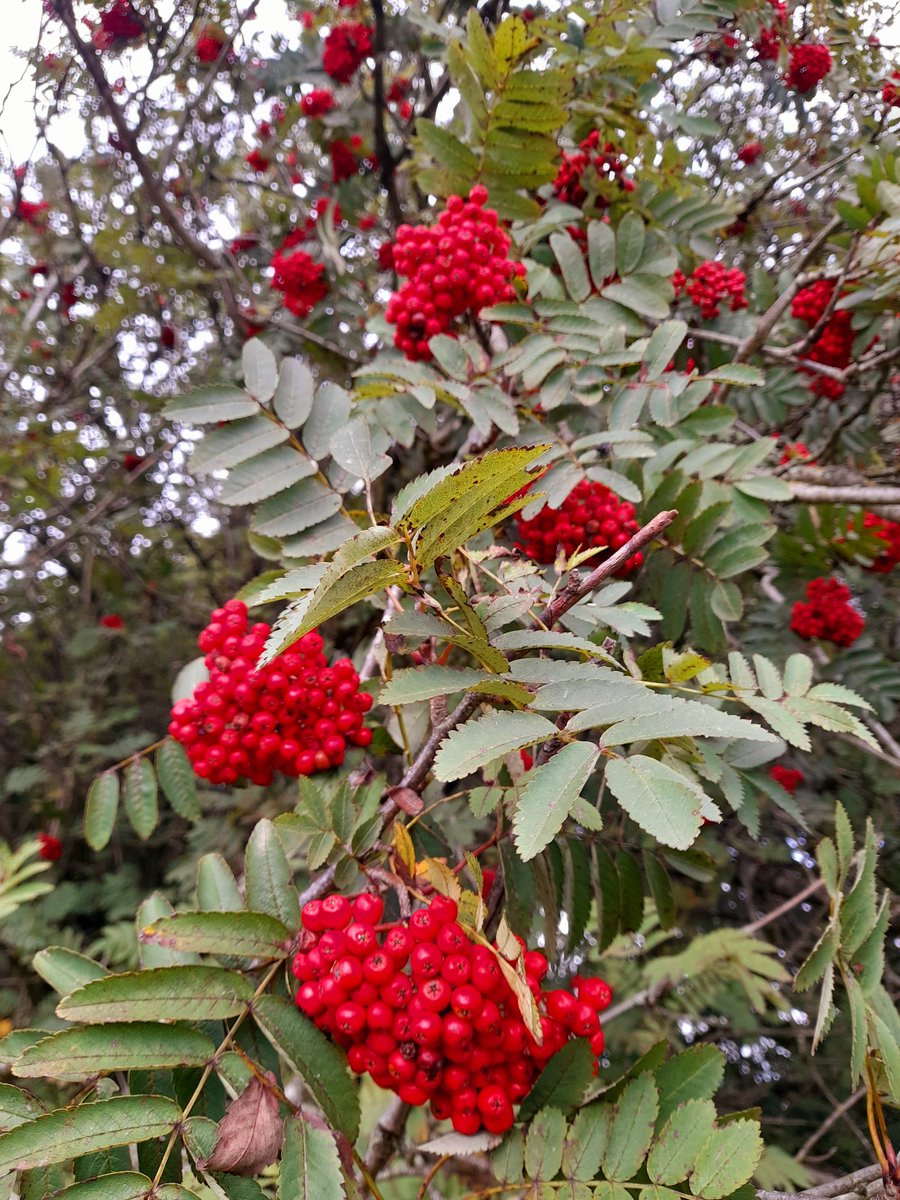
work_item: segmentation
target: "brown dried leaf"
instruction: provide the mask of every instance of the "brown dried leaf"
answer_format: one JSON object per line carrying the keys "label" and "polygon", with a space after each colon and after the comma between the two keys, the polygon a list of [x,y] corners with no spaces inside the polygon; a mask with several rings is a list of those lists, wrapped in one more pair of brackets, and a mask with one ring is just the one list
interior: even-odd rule
{"label": "brown dried leaf", "polygon": [[412,789],[404,787],[394,787],[388,793],[389,798],[405,813],[414,816],[421,812],[424,807],[424,802],[419,794]]}
{"label": "brown dried leaf", "polygon": [[[284,1131],[278,1100],[260,1080],[253,1077],[242,1094],[230,1104],[219,1126],[217,1141],[211,1156],[202,1166],[206,1169],[248,1176],[255,1176],[276,1160],[281,1148]],[[274,1084],[275,1077],[268,1075]]]}

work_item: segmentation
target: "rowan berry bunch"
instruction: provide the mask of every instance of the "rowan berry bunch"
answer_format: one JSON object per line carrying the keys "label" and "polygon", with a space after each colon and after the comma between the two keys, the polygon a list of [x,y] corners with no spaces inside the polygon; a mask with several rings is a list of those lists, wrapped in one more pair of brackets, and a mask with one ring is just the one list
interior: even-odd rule
{"label": "rowan berry bunch", "polygon": [[[562,201],[581,207],[588,198],[589,189],[606,188],[613,185],[626,192],[634,191],[634,182],[625,176],[627,160],[620,155],[612,142],[606,142],[600,150],[600,132],[594,129],[579,145],[579,149],[573,153],[563,152],[562,161],[553,184],[554,192]],[[603,208],[609,207],[611,199],[601,191],[594,198],[594,205]]]}
{"label": "rowan berry bunch", "polygon": [[889,79],[884,85],[881,94],[882,101],[888,108],[900,106],[900,70],[892,72]]}
{"label": "rowan berry bunch", "polygon": [[746,165],[751,165],[757,161],[763,154],[764,148],[761,142],[757,141],[753,141],[745,144],[740,147],[737,153],[738,160]]}
{"label": "rowan berry bunch", "polygon": [[872,535],[885,543],[885,547],[874,560],[868,570],[875,573],[887,574],[900,564],[900,523],[883,518],[872,512],[865,512],[863,519],[863,527]]}
{"label": "rowan berry bunch", "polygon": [[368,746],[373,732],[363,726],[363,715],[372,705],[372,696],[359,691],[359,677],[349,659],[339,659],[330,666],[322,652],[323,640],[316,630],[304,635],[295,645],[260,669],[257,665],[271,628],[266,622],[249,626],[247,606],[239,600],[229,600],[223,607],[212,612],[210,622],[197,639],[210,674],[209,680],[198,685],[190,699],[178,701],[172,709],[169,734],[186,748],[195,773],[213,783],[234,784],[244,778],[262,786],[271,783],[276,771],[292,778],[326,770],[342,764],[347,745]]}
{"label": "rowan berry bunch", "polygon": [[777,764],[771,767],[768,772],[771,779],[779,785],[792,796],[798,787],[805,782],[805,777],[800,770]]}
{"label": "rowan berry bunch", "polygon": [[811,580],[806,587],[807,602],[797,601],[793,607],[790,627],[799,637],[810,640],[826,640],[843,647],[849,647],[862,634],[865,624],[863,616],[852,606],[850,589],[836,579],[822,577]]}
{"label": "rowan berry bunch", "polygon": [[787,30],[787,21],[788,17],[786,5],[782,0],[770,0],[770,7],[774,10],[775,18],[772,25],[763,27],[758,38],[754,43],[754,48],[760,61],[776,61],[779,56],[781,44]]}
{"label": "rowan berry bunch", "polygon": [[326,37],[322,60],[323,69],[331,78],[340,83],[348,83],[372,49],[371,29],[362,22],[342,22],[335,25]]}
{"label": "rowan berry bunch", "polygon": [[707,260],[697,266],[689,278],[678,269],[672,277],[672,283],[677,295],[684,291],[695,307],[699,308],[703,319],[712,319],[720,315],[719,303],[727,298],[731,312],[749,307],[745,293],[746,279],[744,272],[737,268],[728,268],[719,261]]}
{"label": "rowan berry bunch", "polygon": [[135,10],[129,0],[116,0],[111,6],[99,14],[100,25],[92,33],[92,42],[95,48],[102,51],[122,48],[129,43],[141,39],[146,31],[143,19]]}
{"label": "rowan berry bunch", "polygon": [[832,66],[832,56],[827,46],[820,43],[799,43],[790,47],[788,70],[784,77],[785,85],[803,94],[809,93],[830,73]]}
{"label": "rowan berry bunch", "polygon": [[802,442],[786,443],[779,461],[779,465],[784,465],[798,460],[805,461],[811,460],[811,453],[808,447]]}
{"label": "rowan berry bunch", "polygon": [[199,63],[209,64],[215,61],[219,56],[226,43],[226,38],[218,27],[212,25],[202,26],[195,45],[194,56]]}
{"label": "rowan berry bunch", "polygon": [[473,942],[458,921],[458,906],[454,900],[438,895],[404,921],[382,926],[383,901],[366,893],[352,899],[336,894],[303,906],[304,941],[291,966],[298,983],[296,1005],[347,1051],[349,1064],[356,1074],[369,1074],[380,1087],[394,1091],[406,1104],[429,1105],[436,1120],[450,1119],[456,1132],[471,1136],[483,1128],[493,1133],[504,1133],[514,1122],[513,1106],[527,1094],[544,1064],[572,1038],[588,1038],[595,1057],[602,1053],[605,1042],[598,1015],[611,1002],[611,989],[599,978],[575,979],[575,994],[564,989],[542,990],[549,963],[541,952],[525,951],[522,959],[527,984],[539,1007],[542,1042],[534,1040],[522,1019],[516,998],[500,967],[497,948]]}
{"label": "rowan berry bunch", "polygon": [[[854,339],[849,310],[834,309],[830,314],[818,338],[803,356],[810,361],[841,369],[846,368],[850,364]],[[792,302],[791,315],[813,329],[823,317],[832,299],[836,283],[828,280],[819,280],[797,292]],[[844,392],[845,388],[841,381],[807,370],[812,377],[810,388],[811,393],[837,400]]]}
{"label": "rowan berry bunch", "polygon": [[297,228],[288,236],[272,258],[273,275],[272,288],[283,293],[285,307],[300,318],[305,317],[328,293],[328,283],[324,277],[325,269],[323,264],[315,262],[307,252],[294,248],[309,235],[309,226]]}
{"label": "rowan berry bunch", "polygon": [[[532,560],[541,563],[554,563],[559,545],[569,557],[579,549],[597,548],[608,552],[595,557],[598,562],[623,546],[639,529],[633,504],[621,501],[609,488],[598,482],[583,479],[565,499],[558,509],[546,507],[530,520],[518,515],[516,519],[518,536],[517,546]],[[629,558],[617,574],[620,578],[631,574],[643,564],[643,554],[639,552]]]}
{"label": "rowan berry bunch", "polygon": [[526,274],[524,264],[509,260],[510,238],[499,226],[497,212],[483,207],[489,196],[486,188],[478,184],[471,189],[467,202],[457,195],[449,197],[436,225],[399,226],[393,250],[393,265],[398,275],[408,279],[387,303],[386,320],[396,326],[395,344],[412,361],[430,359],[429,343],[433,336],[451,332],[454,321],[465,315],[477,316],[484,307],[516,298],[512,278]]}

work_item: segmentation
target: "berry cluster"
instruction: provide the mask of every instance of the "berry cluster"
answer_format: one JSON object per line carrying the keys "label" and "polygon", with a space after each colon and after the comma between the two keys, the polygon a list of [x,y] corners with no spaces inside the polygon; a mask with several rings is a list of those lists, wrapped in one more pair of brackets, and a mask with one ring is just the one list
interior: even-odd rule
{"label": "berry cluster", "polygon": [[39,201],[30,201],[20,197],[16,202],[14,213],[16,218],[30,225],[34,228],[43,229],[46,225],[50,207],[49,203],[43,200]]}
{"label": "berry cluster", "polygon": [[753,141],[744,144],[739,149],[737,153],[738,160],[746,165],[751,165],[757,161],[762,155],[764,151],[763,144],[759,141]]}
{"label": "berry cluster", "polygon": [[196,774],[214,783],[234,784],[244,777],[263,787],[271,782],[276,771],[295,778],[341,765],[348,741],[357,746],[370,745],[372,730],[363,727],[363,715],[372,705],[372,696],[359,691],[359,678],[349,659],[339,659],[330,668],[322,652],[323,640],[316,631],[305,634],[295,645],[261,669],[256,667],[270,631],[270,625],[261,622],[248,628],[247,606],[234,599],[212,612],[210,622],[197,639],[210,673],[209,680],[198,685],[190,699],[178,701],[172,709],[169,734],[186,748]]}
{"label": "berry cluster", "polygon": [[197,61],[204,64],[214,63],[221,53],[226,43],[225,37],[219,28],[207,25],[201,28],[194,50],[194,56]]}
{"label": "berry cluster", "polygon": [[52,862],[60,859],[63,849],[62,841],[56,836],[43,832],[38,834],[39,851],[38,851],[39,857],[43,860]]}
{"label": "berry cluster", "polygon": [[[598,482],[583,479],[565,499],[557,510],[546,506],[533,518],[527,521],[519,514],[516,519],[519,541],[515,544],[532,560],[541,563],[554,563],[559,545],[569,557],[579,549],[597,548],[608,552],[604,555],[598,555],[594,561],[598,562],[626,544],[639,527],[632,504],[621,501],[610,489]],[[620,578],[631,574],[643,564],[643,555],[639,552],[629,558],[617,574]]]}
{"label": "berry cluster", "polygon": [[870,535],[881,540],[885,543],[885,547],[878,555],[868,569],[875,573],[886,574],[893,570],[900,562],[900,523],[883,518],[872,512],[865,512],[863,519],[863,528],[869,531]]}
{"label": "berry cluster", "polygon": [[801,43],[791,46],[788,70],[784,77],[785,85],[803,94],[811,92],[832,69],[832,56],[827,46],[820,43]]}
{"label": "berry cluster", "polygon": [[895,107],[900,106],[900,70],[892,72],[889,80],[884,85],[881,94],[882,101],[888,107]]}
{"label": "berry cluster", "polygon": [[332,92],[327,89],[313,89],[300,98],[300,107],[305,117],[314,118],[322,117],[336,107],[336,101]]}
{"label": "berry cluster", "polygon": [[604,1039],[597,1014],[610,1004],[611,990],[600,978],[575,979],[576,994],[560,989],[543,992],[541,982],[549,968],[545,956],[537,951],[526,951],[522,959],[528,986],[539,1006],[542,1037],[540,1044],[532,1037],[521,1018],[514,993],[503,975],[495,948],[473,943],[458,921],[457,903],[438,895],[406,921],[380,927],[384,906],[380,898],[366,893],[352,899],[334,894],[305,904],[302,915],[305,937],[291,967],[299,983],[296,1005],[346,1050],[351,1068],[358,1074],[370,1074],[379,1086],[394,1091],[406,1104],[429,1105],[436,1120],[450,1119],[456,1132],[472,1136],[483,1128],[493,1133],[504,1133],[514,1122],[513,1106],[527,1094],[542,1066],[573,1037],[589,1038],[594,1055],[602,1054]]}
{"label": "berry cluster", "polygon": [[322,61],[323,69],[331,78],[340,83],[348,83],[361,64],[370,53],[372,48],[371,31],[368,25],[358,22],[341,22],[334,26],[325,39]]}
{"label": "berry cluster", "polygon": [[510,238],[499,226],[497,212],[483,207],[488,197],[487,189],[479,184],[472,188],[467,201],[451,194],[435,226],[399,226],[393,251],[393,266],[398,274],[408,279],[389,300],[385,314],[388,322],[397,326],[394,343],[412,361],[430,359],[429,340],[436,335],[450,332],[454,320],[468,313],[476,316],[483,308],[516,298],[511,278],[526,274],[523,263],[509,261]]}
{"label": "berry cluster", "polygon": [[361,160],[357,158],[356,151],[362,147],[363,141],[359,135],[353,135],[348,142],[338,138],[330,144],[329,150],[332,168],[332,179],[335,184],[339,183],[358,174]]}
{"label": "berry cluster", "polygon": [[106,10],[99,14],[100,25],[93,31],[92,42],[95,48],[101,51],[120,48],[143,37],[145,30],[144,21],[136,11],[129,0],[114,0],[113,4]]}
{"label": "berry cluster", "polygon": [[811,461],[811,453],[808,447],[802,442],[786,443],[779,461],[779,465],[782,465],[799,460]]}
{"label": "berry cluster", "polygon": [[618,153],[613,143],[607,141],[600,150],[600,132],[594,129],[579,145],[578,151],[571,153],[564,152],[553,186],[555,194],[563,201],[581,207],[587,199],[590,192],[600,191],[594,198],[595,205],[604,209],[610,205],[611,197],[603,193],[613,187],[617,187],[626,192],[634,191],[634,182],[624,175],[627,160]]}
{"label": "berry cluster", "polygon": [[272,288],[283,293],[285,307],[296,316],[303,318],[324,298],[328,291],[328,284],[324,278],[325,268],[323,264],[315,262],[309,254],[304,251],[295,249],[296,245],[307,237],[308,228],[300,228],[290,234],[273,256],[271,264],[273,269]]}
{"label": "berry cluster", "polygon": [[[830,314],[818,338],[803,356],[810,361],[844,370],[850,363],[854,338],[850,311],[834,309]],[[792,302],[791,315],[813,329],[824,315],[832,299],[835,286],[833,281],[819,280],[797,292]],[[834,399],[840,398],[846,388],[840,381],[818,373],[808,371],[813,377],[810,387],[811,393]]]}
{"label": "berry cluster", "polygon": [[804,783],[805,777],[800,770],[776,764],[771,767],[768,772],[771,779],[792,795],[796,792],[797,787]]}
{"label": "berry cluster", "polygon": [[754,48],[760,61],[776,61],[779,55],[782,39],[786,32],[788,15],[786,5],[783,0],[769,0],[770,6],[775,10],[775,19],[772,25],[763,27],[758,38],[754,43]]}
{"label": "berry cluster", "polygon": [[713,319],[720,314],[719,302],[727,298],[732,312],[749,307],[745,293],[746,279],[744,272],[737,268],[727,268],[720,261],[706,260],[698,265],[689,279],[679,269],[673,274],[672,281],[676,294],[684,292],[699,309],[704,319]]}
{"label": "berry cluster", "polygon": [[864,617],[852,606],[850,589],[835,578],[826,579],[821,577],[811,580],[806,587],[807,602],[797,601],[793,607],[790,628],[800,637],[810,640],[818,639],[830,641],[839,646],[848,647],[860,636],[864,628]]}

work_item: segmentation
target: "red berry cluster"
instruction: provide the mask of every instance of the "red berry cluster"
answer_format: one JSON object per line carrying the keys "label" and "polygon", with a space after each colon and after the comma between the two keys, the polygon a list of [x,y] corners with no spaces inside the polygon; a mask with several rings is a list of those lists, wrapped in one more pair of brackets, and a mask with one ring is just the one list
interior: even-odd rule
{"label": "red berry cluster", "polygon": [[43,229],[46,225],[50,207],[49,203],[45,201],[30,201],[23,198],[18,198],[15,205],[14,216],[34,228]]}
{"label": "red berry cluster", "polygon": [[356,151],[362,147],[362,138],[358,135],[353,135],[349,142],[339,138],[332,142],[329,148],[332,167],[332,179],[335,184],[339,183],[358,174],[361,160],[357,158]]}
{"label": "red berry cluster", "polygon": [[47,861],[56,861],[60,859],[63,849],[62,841],[57,837],[43,832],[38,834],[39,849],[38,852],[40,859]]}
{"label": "red berry cluster", "polygon": [[579,145],[578,151],[572,153],[564,152],[553,186],[555,194],[563,201],[581,207],[588,198],[589,191],[600,189],[600,193],[594,199],[595,206],[607,208],[612,200],[602,192],[613,185],[628,193],[634,190],[634,182],[624,175],[627,160],[618,153],[614,143],[606,142],[600,150],[600,132],[594,129]]}
{"label": "red berry cluster", "polygon": [[[833,310],[830,315],[817,340],[803,356],[810,361],[842,369],[847,367],[850,362],[854,338],[850,310]],[[819,280],[797,292],[792,302],[791,315],[812,328],[820,321],[832,299],[835,285],[833,281]],[[839,398],[845,390],[842,382],[814,372],[806,372],[814,376],[809,388],[813,394],[835,399]]]}
{"label": "red berry cluster", "polygon": [[751,165],[757,161],[762,155],[764,151],[763,144],[759,141],[753,141],[744,144],[739,149],[737,153],[738,160],[746,165]]}
{"label": "red berry cluster", "polygon": [[805,777],[800,770],[776,764],[769,769],[769,777],[790,794],[794,794],[798,786],[804,783]]}
{"label": "red berry cluster", "polygon": [[134,9],[130,0],[116,0],[109,8],[99,14],[100,24],[92,33],[92,42],[95,48],[102,51],[121,48],[130,42],[140,39],[145,33],[144,21]]}
{"label": "red berry cluster", "polygon": [[786,85],[803,94],[810,92],[828,75],[832,67],[832,56],[827,46],[820,43],[800,43],[791,46],[788,70],[784,77]]}
{"label": "red berry cluster", "polygon": [[206,64],[214,62],[219,56],[226,43],[226,38],[220,29],[215,26],[207,25],[201,28],[195,45],[194,56],[197,61]]}
{"label": "red berry cluster", "polygon": [[499,226],[497,212],[483,207],[488,197],[487,189],[479,184],[472,188],[467,201],[451,194],[435,226],[399,226],[393,251],[393,265],[398,275],[407,277],[407,281],[389,300],[385,314],[388,322],[397,326],[394,343],[412,361],[430,359],[429,340],[436,335],[450,332],[454,320],[468,313],[476,316],[483,308],[516,298],[511,278],[525,274],[525,266],[508,258],[511,241]]}
{"label": "red berry cluster", "polygon": [[806,587],[807,602],[797,601],[793,608],[790,627],[798,636],[810,640],[819,639],[833,642],[839,646],[849,647],[861,634],[864,628],[864,617],[852,606],[850,589],[835,578],[826,579],[820,577],[809,582]]}
{"label": "red berry cluster", "polygon": [[347,1051],[349,1064],[357,1074],[370,1074],[379,1086],[394,1091],[406,1104],[429,1105],[436,1120],[450,1120],[458,1133],[472,1136],[483,1128],[493,1133],[504,1133],[514,1122],[513,1106],[527,1094],[542,1066],[573,1037],[589,1038],[594,1055],[602,1053],[604,1041],[598,1015],[612,1000],[608,984],[597,978],[575,979],[576,994],[560,989],[543,992],[541,984],[549,966],[543,953],[527,950],[522,959],[527,982],[541,1013],[542,1042],[538,1044],[522,1022],[514,993],[502,973],[495,949],[473,942],[458,921],[457,902],[439,895],[405,921],[380,927],[384,902],[368,893],[352,899],[334,893],[303,908],[304,942],[291,967],[300,984],[295,1003]]}
{"label": "red berry cluster", "polygon": [[760,61],[776,61],[779,55],[782,39],[786,32],[788,15],[786,5],[782,0],[769,0],[771,6],[775,11],[775,20],[771,26],[763,27],[758,38],[754,43],[754,48]]}
{"label": "red berry cluster", "polygon": [[881,94],[882,101],[888,107],[893,107],[900,106],[900,70],[892,72],[890,79],[884,85]]}
{"label": "red berry cluster", "polygon": [[802,442],[786,443],[779,461],[779,465],[783,465],[798,460],[811,460],[811,453],[808,447]]}
{"label": "red berry cluster", "polygon": [[[597,555],[595,563],[622,547],[639,528],[633,504],[621,501],[609,488],[598,482],[583,479],[565,499],[558,509],[544,507],[534,518],[527,520],[519,514],[516,519],[519,541],[515,544],[532,560],[541,563],[554,563],[559,545],[569,557],[579,549],[598,548],[609,552],[605,555]],[[643,564],[643,554],[639,552],[629,558],[617,574],[620,578],[631,574]]]}
{"label": "red berry cluster", "polygon": [[689,279],[678,269],[672,277],[672,283],[677,295],[684,292],[699,309],[704,319],[716,318],[720,314],[719,302],[728,298],[731,311],[747,308],[748,304],[745,293],[746,279],[744,272],[737,268],[727,268],[720,261],[706,260],[697,266]]}
{"label": "red berry cluster", "polygon": [[300,107],[305,117],[318,118],[326,114],[336,107],[336,101],[331,91],[327,89],[313,89],[300,98]]}
{"label": "red berry cluster", "polygon": [[261,786],[270,784],[276,771],[291,777],[327,770],[343,763],[347,741],[360,747],[371,744],[372,730],[363,727],[363,715],[372,705],[372,696],[359,691],[359,678],[349,659],[338,659],[331,667],[322,653],[323,640],[316,630],[304,635],[295,645],[262,668],[256,668],[271,626],[262,622],[248,628],[247,606],[239,600],[230,600],[221,608],[213,611],[210,622],[197,639],[210,673],[209,680],[198,685],[190,699],[177,702],[172,710],[169,734],[186,748],[196,774],[215,783],[234,784],[244,777]]}
{"label": "red berry cluster", "polygon": [[328,75],[339,83],[347,83],[372,50],[371,30],[366,24],[358,22],[340,22],[332,28],[325,40],[322,61],[323,68]]}
{"label": "red berry cluster", "polygon": [[874,560],[872,564],[868,569],[875,573],[887,574],[900,564],[900,523],[883,518],[872,512],[865,512],[863,520],[863,526],[871,535],[885,542],[885,547]]}
{"label": "red berry cluster", "polygon": [[328,291],[327,280],[323,278],[325,271],[324,264],[315,262],[305,251],[295,249],[296,245],[305,239],[309,231],[301,227],[290,234],[273,256],[271,264],[273,269],[272,288],[283,293],[285,307],[296,316],[303,318],[325,297]]}

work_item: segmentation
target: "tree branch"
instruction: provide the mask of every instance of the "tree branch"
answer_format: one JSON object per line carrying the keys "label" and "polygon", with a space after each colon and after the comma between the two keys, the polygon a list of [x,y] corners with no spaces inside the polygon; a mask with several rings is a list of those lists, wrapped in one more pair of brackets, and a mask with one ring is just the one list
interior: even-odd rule
{"label": "tree branch", "polygon": [[591,572],[587,577],[582,578],[573,571],[568,582],[558,596],[548,604],[533,627],[550,630],[567,611],[597,588],[620,569],[628,559],[656,538],[674,521],[678,514],[676,510],[667,510],[657,515],[633,536],[629,541]]}

